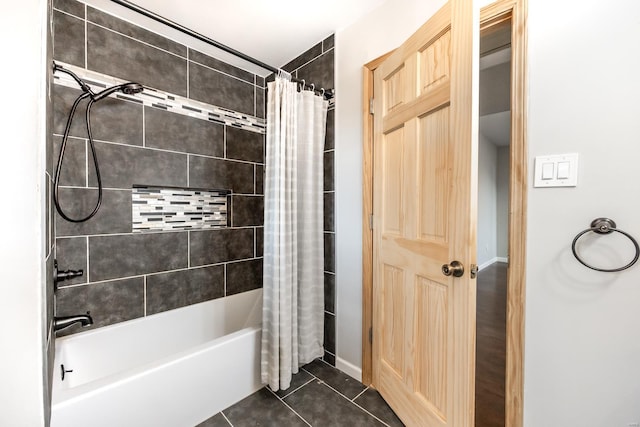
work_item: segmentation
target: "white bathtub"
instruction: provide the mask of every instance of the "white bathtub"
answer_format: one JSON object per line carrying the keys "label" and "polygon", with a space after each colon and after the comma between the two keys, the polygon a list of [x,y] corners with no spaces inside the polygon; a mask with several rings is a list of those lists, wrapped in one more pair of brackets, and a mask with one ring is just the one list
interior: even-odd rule
{"label": "white bathtub", "polygon": [[[56,339],[51,427],[106,426],[107,427],[146,426],[192,427],[261,388],[259,371],[262,300],[262,290],[258,289],[229,297],[206,302],[62,338]],[[61,363],[68,372],[61,381]]]}

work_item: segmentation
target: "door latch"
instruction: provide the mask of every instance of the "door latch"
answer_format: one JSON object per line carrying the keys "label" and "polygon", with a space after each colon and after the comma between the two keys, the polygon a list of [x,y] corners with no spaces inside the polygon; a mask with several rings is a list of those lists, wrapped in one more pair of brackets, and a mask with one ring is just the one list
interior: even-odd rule
{"label": "door latch", "polygon": [[476,278],[478,271],[478,266],[475,264],[471,264],[470,271],[470,278],[472,279]]}

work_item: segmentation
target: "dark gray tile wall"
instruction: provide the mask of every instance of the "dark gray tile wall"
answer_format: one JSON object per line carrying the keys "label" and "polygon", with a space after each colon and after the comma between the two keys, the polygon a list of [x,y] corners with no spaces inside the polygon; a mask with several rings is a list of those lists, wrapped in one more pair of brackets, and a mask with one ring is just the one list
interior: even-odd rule
{"label": "dark gray tile wall", "polygon": [[[82,277],[60,283],[55,302],[56,316],[91,312],[95,328],[261,287],[262,266],[264,135],[182,115],[124,100],[105,98],[92,107],[92,129],[104,187],[102,204],[97,216],[86,222],[74,225],[51,213],[50,249],[56,256],[61,270],[85,270]],[[245,114],[264,117],[265,79],[220,61],[74,0],[53,0],[53,59],[77,66]],[[133,184],[232,190],[232,226],[226,229],[132,234],[131,189]],[[86,137],[84,110],[87,101],[81,103],[71,128],[61,179],[60,200],[68,215],[78,217],[91,211],[98,197],[96,174]],[[68,113],[80,91],[55,84],[52,89],[51,138],[47,145],[48,190],[51,194],[54,170]],[[80,332],[79,326],[65,330],[64,334]]]}
{"label": "dark gray tile wall", "polygon": [[[335,366],[335,319],[335,245],[334,172],[334,158],[335,112],[334,107],[330,107],[327,117],[327,123],[323,164],[324,168],[323,178],[324,198],[324,222],[325,290],[325,329],[324,334],[325,352],[324,361]],[[331,35],[282,67],[298,79],[303,79],[309,83],[314,83],[316,88],[334,89],[334,35]]]}

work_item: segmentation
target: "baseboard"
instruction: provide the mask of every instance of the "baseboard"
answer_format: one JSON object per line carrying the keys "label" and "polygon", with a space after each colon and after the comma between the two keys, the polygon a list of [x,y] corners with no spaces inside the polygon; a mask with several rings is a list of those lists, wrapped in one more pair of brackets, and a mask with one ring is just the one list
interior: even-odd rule
{"label": "baseboard", "polygon": [[508,257],[495,257],[478,266],[478,271],[482,271],[484,269],[497,262],[509,263],[508,262]]}
{"label": "baseboard", "polygon": [[360,382],[362,381],[362,369],[350,363],[339,357],[336,357],[336,368],[350,376]]}

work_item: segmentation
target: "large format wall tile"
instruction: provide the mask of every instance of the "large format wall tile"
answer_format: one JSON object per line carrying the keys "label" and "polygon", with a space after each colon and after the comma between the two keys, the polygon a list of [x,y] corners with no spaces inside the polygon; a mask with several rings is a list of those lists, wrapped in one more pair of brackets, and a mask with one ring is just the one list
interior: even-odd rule
{"label": "large format wall tile", "polygon": [[256,165],[255,172],[255,193],[258,194],[264,194],[264,166],[260,165]]}
{"label": "large format wall tile", "polygon": [[183,152],[220,157],[224,157],[224,126],[219,124],[155,108],[145,107],[145,146]]}
{"label": "large format wall tile", "polygon": [[193,99],[236,111],[252,115],[254,114],[254,86],[244,81],[234,78],[192,62],[189,63],[189,97]]}
{"label": "large format wall tile", "polygon": [[[93,104],[91,112],[91,126],[93,139],[132,145],[142,146],[143,124],[143,115],[142,106],[132,102],[123,101],[111,98],[105,98]],[[64,131],[72,105],[77,97],[81,94],[80,90],[72,89],[58,85],[53,86],[53,103],[54,113],[53,132],[62,135]],[[71,126],[70,135],[81,138],[87,138],[85,115],[87,100],[79,104]]]}
{"label": "large format wall tile", "polygon": [[151,275],[147,277],[146,299],[147,303],[147,315],[206,301],[224,296],[225,277],[223,265],[208,267],[198,268]]}
{"label": "large format wall tile", "polygon": [[328,192],[323,194],[324,222],[324,231],[335,231],[334,210],[334,192]]}
{"label": "large format wall tile", "polygon": [[335,272],[335,237],[334,233],[324,232],[324,271]]}
{"label": "large format wall tile", "polygon": [[73,16],[68,15],[62,12],[54,11],[54,59],[78,66],[84,67],[85,63],[84,36],[85,30],[84,21]]}
{"label": "large format wall tile", "polygon": [[258,227],[257,229],[256,227],[255,246],[255,256],[258,257],[262,257],[264,252],[264,227]]}
{"label": "large format wall tile", "polygon": [[190,245],[191,265],[194,266],[212,264],[229,261],[233,261],[253,257],[254,229],[220,229],[222,230],[190,231]]}
{"label": "large format wall tile", "polygon": [[325,52],[332,48],[334,48],[335,42],[335,35],[333,34],[329,36],[322,42],[323,46],[323,51]]}
{"label": "large format wall tile", "polygon": [[256,109],[255,116],[261,118],[266,118],[266,90],[257,87],[255,92],[256,100]]}
{"label": "large format wall tile", "polygon": [[288,63],[281,68],[284,70],[290,72],[295,70],[299,68],[303,65],[313,60],[317,57],[323,53],[322,46],[322,41],[309,49]]}
{"label": "large format wall tile", "polygon": [[335,275],[330,273],[324,272],[324,295],[325,305],[324,310],[335,314]]}
{"label": "large format wall tile", "polygon": [[264,224],[264,196],[239,196],[235,195],[232,199],[232,225],[235,227],[239,227],[260,225]]}
{"label": "large format wall tile", "polygon": [[249,83],[254,83],[255,75],[251,73],[214,58],[192,49],[189,49],[189,60],[206,66],[238,78]]}
{"label": "large format wall tile", "polygon": [[230,159],[234,159],[260,163],[264,163],[264,159],[265,155],[264,151],[265,137],[263,134],[232,127],[227,127],[226,134],[226,157]]}
{"label": "large format wall tile", "polygon": [[144,291],[143,278],[132,278],[128,279],[59,289],[56,300],[56,316],[63,316],[84,314],[89,312],[94,322],[92,326],[85,328],[76,325],[57,333],[57,337],[83,331],[141,317],[144,315]]}
{"label": "large format wall tile", "polygon": [[186,59],[177,56],[89,23],[87,23],[87,60],[88,68],[99,72],[135,82],[181,96],[186,96],[186,78],[187,74]]}
{"label": "large format wall tile", "polygon": [[84,19],[85,15],[85,4],[74,0],[53,0],[53,6],[54,8],[68,13],[80,18]]}
{"label": "large format wall tile", "polygon": [[[186,154],[175,153],[103,143],[95,143],[100,163],[101,177],[105,188],[115,188],[130,189],[134,184],[164,186],[183,187],[187,185],[187,158]],[[91,186],[98,186],[94,171],[89,169],[89,182]]]}
{"label": "large format wall tile", "polygon": [[[70,137],[67,141],[64,160],[62,166],[60,177],[60,185],[65,186],[86,186],[87,153],[86,151],[87,145],[87,140]],[[62,137],[57,136],[53,138],[53,153],[55,153],[55,160],[57,165],[59,154],[61,147]],[[52,170],[51,175],[55,180],[55,170]],[[89,167],[93,168],[93,161]]]}
{"label": "large format wall tile", "polygon": [[324,153],[323,160],[323,169],[324,167],[323,175],[324,179],[323,190],[326,191],[334,191],[334,151],[329,151]]}
{"label": "large format wall tile", "polygon": [[87,8],[87,20],[101,26],[141,41],[186,58],[187,51],[187,47],[157,34],[134,25],[98,10],[89,6]]}
{"label": "large format wall tile", "polygon": [[87,282],[87,239],[84,237],[76,237],[72,238],[60,238],[56,239],[56,258],[58,262],[58,268],[60,271],[71,270],[83,270],[84,274],[82,276],[62,281],[58,283],[58,287],[63,287]]}
{"label": "large format wall tile", "polygon": [[327,89],[334,88],[334,51],[330,50],[309,63],[298,69],[297,73],[298,79],[304,79],[309,82],[313,82],[316,88],[323,88]]}
{"label": "large format wall tile", "polygon": [[[131,209],[131,190],[103,190],[103,198],[101,206],[95,216],[85,222],[77,223],[69,222],[64,219],[56,212],[56,233],[58,237],[65,236],[116,233],[130,233],[132,228]],[[98,199],[98,190],[81,188],[61,188],[59,192],[59,202],[64,212],[73,219],[85,218],[94,208]]]}
{"label": "large format wall tile", "polygon": [[210,189],[231,190],[237,194],[254,194],[254,164],[217,159],[189,155],[189,185],[192,187]]}
{"label": "large format wall tile", "polygon": [[139,275],[163,271],[187,268],[187,235],[183,231],[175,233],[159,233],[104,236],[90,236],[89,241],[89,281],[97,281]]}
{"label": "large format wall tile", "polygon": [[226,294],[227,296],[263,287],[262,286],[263,280],[263,259],[256,259],[254,260],[242,261],[240,262],[227,264],[227,283]]}
{"label": "large format wall tile", "polygon": [[324,318],[324,346],[325,350],[329,352],[334,354],[336,353],[335,342],[335,317],[333,314],[325,313]]}
{"label": "large format wall tile", "polygon": [[335,111],[336,110],[332,109],[327,112],[326,134],[325,137],[325,150],[334,149],[335,143]]}
{"label": "large format wall tile", "polygon": [[221,229],[216,230],[190,231],[190,258],[191,266],[197,266],[239,260],[253,257],[254,249],[254,229]]}

